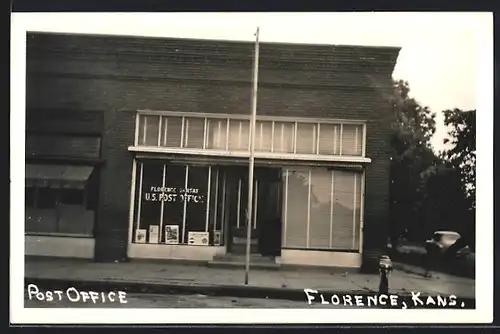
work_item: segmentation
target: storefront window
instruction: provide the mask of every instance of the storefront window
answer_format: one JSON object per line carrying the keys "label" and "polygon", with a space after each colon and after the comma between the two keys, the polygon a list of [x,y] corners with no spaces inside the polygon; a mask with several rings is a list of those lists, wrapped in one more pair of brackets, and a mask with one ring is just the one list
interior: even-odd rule
{"label": "storefront window", "polygon": [[56,207],[56,203],[58,191],[58,189],[45,187],[43,188],[38,188],[37,208],[42,209],[53,209]]}
{"label": "storefront window", "polygon": [[204,144],[204,124],[205,118],[185,118],[184,142],[183,147],[185,148],[202,149]]}
{"label": "storefront window", "polygon": [[285,246],[290,247],[303,248],[307,248],[307,231],[308,211],[307,209],[309,190],[308,170],[285,170],[285,200],[286,198],[284,213],[285,217],[286,231],[284,234],[285,240]]}
{"label": "storefront window", "polygon": [[160,117],[158,116],[145,116],[140,118],[139,127],[139,138],[138,136],[139,145],[156,146],[158,145],[158,141]]}
{"label": "storefront window", "polygon": [[162,146],[174,148],[179,148],[181,145],[182,126],[183,122],[181,117],[162,117],[162,128],[161,126],[162,135],[160,145]]}
{"label": "storefront window", "polygon": [[227,119],[207,119],[207,141],[206,148],[209,149],[225,150],[227,141]]}
{"label": "storefront window", "polygon": [[[232,115],[212,117],[208,114],[204,116],[191,116],[175,113],[169,116],[151,115],[139,115],[138,127],[136,131],[138,146],[146,146],[201,150],[249,151],[249,147],[250,123],[248,119],[241,119]],[[291,117],[290,120],[256,120],[255,129],[255,152],[275,152],[291,154],[328,155],[362,156],[364,146],[363,125],[346,122],[333,123],[329,121],[320,122],[310,121],[295,121]]]}
{"label": "storefront window", "polygon": [[319,141],[319,154],[326,155],[334,155],[339,154],[339,148],[340,142],[339,138],[340,132],[340,126],[335,124],[321,124],[320,128]]}
{"label": "storefront window", "polygon": [[245,151],[249,149],[249,121],[245,120],[230,120],[229,131],[229,150],[241,151]]}
{"label": "storefront window", "polygon": [[142,183],[142,195],[140,209],[140,218],[137,238],[140,239],[146,236],[148,237],[148,242],[155,243],[153,239],[156,238],[156,242],[158,244],[159,230],[154,233],[146,233],[150,231],[151,225],[159,228],[161,219],[160,213],[161,205],[160,197],[161,192],[157,190],[163,186],[163,173],[164,165],[161,163],[153,163],[142,165],[143,172]]}
{"label": "storefront window", "polygon": [[272,133],[272,122],[257,121],[255,131],[255,150],[263,152],[271,152],[273,140]]}
{"label": "storefront window", "polygon": [[358,125],[343,125],[342,130],[342,155],[360,156],[362,153],[362,127]]}
{"label": "storefront window", "polygon": [[83,190],[73,189],[63,189],[60,194],[60,197],[59,202],[64,204],[73,205],[84,205],[84,192]]}
{"label": "storefront window", "polygon": [[293,149],[294,135],[294,123],[288,122],[274,122],[274,132],[273,151],[276,152],[289,153],[293,153],[294,147]]}
{"label": "storefront window", "polygon": [[316,153],[317,133],[317,124],[299,123],[297,127],[297,132],[296,153],[303,154],[312,154]]}
{"label": "storefront window", "polygon": [[166,171],[164,201],[162,233],[160,243],[170,243],[174,244],[178,243],[182,243],[183,224],[184,212],[184,202],[179,198],[178,189],[184,189],[186,177],[186,166],[182,165],[166,165],[165,167]]}
{"label": "storefront window", "polygon": [[[320,171],[322,170],[311,170],[310,180],[311,184],[310,188],[311,192],[310,197],[310,216],[309,247],[314,248],[330,248],[329,233],[330,229],[332,201],[332,182],[331,173]],[[324,232],[328,230],[328,234]]]}
{"label": "storefront window", "polygon": [[211,169],[206,167],[190,166],[188,169],[188,185],[186,189],[181,189],[180,193],[181,201],[185,203],[185,224],[187,228],[184,236],[183,243],[191,243],[189,239],[189,232],[207,232],[209,231],[207,211],[208,197],[208,175]]}
{"label": "storefront window", "polygon": [[361,201],[362,196],[361,189],[361,174],[347,171],[331,171],[327,169],[314,168],[316,169],[285,169],[283,175],[284,198],[283,208],[284,232],[283,239],[284,247],[293,248],[359,250]]}
{"label": "storefront window", "polygon": [[35,188],[31,187],[27,187],[26,189],[25,187],[25,206],[28,207],[34,207],[35,205]]}
{"label": "storefront window", "polygon": [[223,223],[225,218],[226,184],[226,173],[220,168],[216,167],[212,167],[211,176],[210,199],[209,226],[213,226],[213,233],[210,234],[212,244],[217,245],[223,244]]}
{"label": "storefront window", "polygon": [[38,188],[34,187],[26,187],[26,194],[25,221],[25,228],[27,233],[34,234],[63,235],[93,236],[95,213],[95,205],[86,201],[86,194],[89,190],[90,184],[84,189],[73,189],[42,187]]}
{"label": "storefront window", "polygon": [[218,167],[174,164],[166,164],[160,161],[142,161],[138,163],[136,182],[136,198],[141,198],[135,202],[134,236],[133,243],[147,243],[207,245],[220,244],[223,221],[223,214],[224,178]]}

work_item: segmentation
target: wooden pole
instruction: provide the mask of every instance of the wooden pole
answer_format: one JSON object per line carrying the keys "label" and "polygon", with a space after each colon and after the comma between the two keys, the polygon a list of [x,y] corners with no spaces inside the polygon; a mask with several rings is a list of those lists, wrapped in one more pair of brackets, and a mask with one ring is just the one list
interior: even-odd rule
{"label": "wooden pole", "polygon": [[259,52],[259,28],[257,28],[256,34],[255,51],[253,73],[252,103],[250,129],[250,149],[249,168],[248,191],[248,201],[246,213],[247,231],[246,252],[245,275],[245,285],[248,285],[248,280],[250,265],[251,237],[252,222],[253,190],[254,168],[254,155],[255,133],[256,114],[257,104],[258,74]]}

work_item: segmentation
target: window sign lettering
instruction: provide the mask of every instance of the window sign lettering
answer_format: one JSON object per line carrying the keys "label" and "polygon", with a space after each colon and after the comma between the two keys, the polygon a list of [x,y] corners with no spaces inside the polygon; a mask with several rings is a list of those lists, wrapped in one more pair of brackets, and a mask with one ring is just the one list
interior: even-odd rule
{"label": "window sign lettering", "polygon": [[151,186],[148,192],[144,192],[144,197],[145,201],[156,202],[176,202],[199,203],[205,203],[206,196],[199,194],[199,189],[195,188],[179,188],[173,187]]}

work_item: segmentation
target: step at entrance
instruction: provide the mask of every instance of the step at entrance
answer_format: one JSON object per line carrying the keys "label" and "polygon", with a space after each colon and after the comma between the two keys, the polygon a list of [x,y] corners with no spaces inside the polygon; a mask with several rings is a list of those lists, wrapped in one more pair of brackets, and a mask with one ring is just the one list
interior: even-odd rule
{"label": "step at entrance", "polygon": [[[226,255],[218,255],[214,256],[213,260],[207,263],[208,266],[214,268],[245,268],[246,259],[245,255],[235,254],[228,254]],[[276,263],[274,257],[265,257],[258,254],[251,254],[250,259],[250,268],[253,269],[279,270],[281,267],[281,265]]]}

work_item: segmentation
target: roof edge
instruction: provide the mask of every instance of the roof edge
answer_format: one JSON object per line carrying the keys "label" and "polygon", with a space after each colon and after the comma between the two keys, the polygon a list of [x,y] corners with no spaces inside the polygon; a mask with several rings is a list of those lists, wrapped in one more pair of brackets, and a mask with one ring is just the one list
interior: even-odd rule
{"label": "roof edge", "polygon": [[[199,42],[218,42],[237,45],[251,45],[255,42],[248,40],[222,39],[212,38],[173,37],[169,36],[157,36],[135,35],[128,34],[90,33],[60,32],[36,31],[27,31],[27,34],[49,35],[72,36],[80,36],[102,38],[136,39],[145,39],[161,41],[162,40],[168,40],[172,41],[175,40]],[[259,44],[265,45],[288,46],[304,46],[313,47],[336,48],[362,49],[369,50],[369,49],[376,50],[385,50],[394,52],[398,52],[403,48],[399,46],[371,45],[355,44],[338,44],[316,43],[290,42],[260,41]]]}

